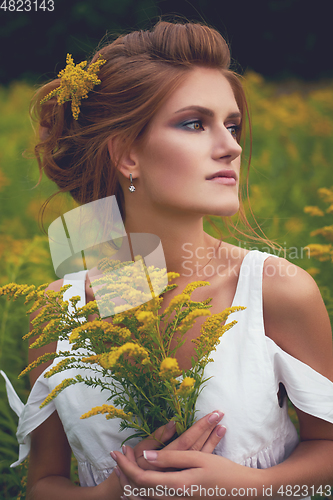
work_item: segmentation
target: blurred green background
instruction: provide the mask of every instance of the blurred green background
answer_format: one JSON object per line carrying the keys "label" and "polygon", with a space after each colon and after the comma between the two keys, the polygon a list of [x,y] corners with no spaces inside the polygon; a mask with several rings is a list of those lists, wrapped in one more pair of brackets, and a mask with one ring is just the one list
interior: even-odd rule
{"label": "blurred green background", "polygon": [[[123,33],[132,29],[149,27],[162,15],[177,15],[206,22],[217,28],[231,44],[234,69],[242,74],[249,101],[253,131],[253,150],[250,189],[252,210],[267,236],[281,245],[280,255],[308,270],[317,280],[330,314],[333,319],[332,264],[333,200],[327,192],[319,196],[318,188],[332,188],[333,140],[333,66],[331,53],[329,2],[317,2],[315,6],[297,0],[241,1],[234,2],[207,0],[203,1],[105,0],[96,1],[54,0],[54,11],[51,2],[45,2],[45,10],[25,12],[10,11],[8,0],[0,10],[0,164],[0,286],[12,281],[39,284],[55,279],[49,254],[47,239],[38,226],[38,213],[42,202],[57,189],[46,178],[36,187],[39,178],[37,165],[31,154],[34,136],[28,113],[29,103],[36,87],[52,77],[65,66],[66,52],[72,52],[75,62],[86,59],[107,33]],[[7,301],[1,296],[0,305],[0,368],[6,372],[24,402],[29,390],[28,379],[17,380],[17,375],[27,364],[27,347],[20,339],[29,327],[23,303]],[[16,459],[17,451],[15,435],[17,419],[8,406],[2,377],[0,383],[0,499],[16,498],[23,490],[20,485],[24,472],[8,467]],[[70,198],[56,198],[46,215],[46,225],[71,207]],[[310,258],[305,248],[308,243],[323,245],[318,252],[319,259]],[[313,216],[304,212],[305,206],[319,206],[323,215]],[[240,242],[248,248],[259,247],[256,243]],[[322,227],[329,228],[316,235],[310,234]],[[244,165],[248,152],[244,153]]]}

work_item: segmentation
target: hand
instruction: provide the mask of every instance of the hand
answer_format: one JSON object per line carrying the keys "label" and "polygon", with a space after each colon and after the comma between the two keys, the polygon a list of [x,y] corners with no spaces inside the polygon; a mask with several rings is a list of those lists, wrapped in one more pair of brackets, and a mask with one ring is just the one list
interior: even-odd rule
{"label": "hand", "polygon": [[[225,427],[217,424],[223,417],[222,411],[216,411],[203,417],[184,433],[172,442],[167,445],[163,450],[170,452],[179,451],[191,451],[202,452],[210,455],[224,435],[226,431]],[[133,449],[128,446],[123,446],[123,451],[126,456],[127,460],[137,467],[146,470],[171,471],[170,467],[164,468],[146,460],[143,455],[143,451],[157,450],[160,446],[159,441],[165,442],[171,438],[175,431],[175,425],[170,422],[167,425],[160,428],[149,438],[142,441]],[[132,484],[117,466],[115,470],[119,478],[120,484],[123,488]],[[117,461],[119,452],[112,452],[113,458]]]}
{"label": "hand", "polygon": [[[166,446],[164,450],[182,450],[180,451],[190,450],[201,451],[205,453],[212,453],[215,448],[221,439],[225,434],[227,428],[218,424],[224,415],[221,411],[216,411],[207,415],[199,420],[180,436]],[[157,470],[153,464],[149,464],[143,457],[143,451],[158,449],[161,447],[160,443],[166,442],[175,434],[175,423],[171,420],[169,423],[161,427],[154,432],[151,437],[143,440],[132,449],[128,446],[123,447],[123,451],[131,461],[135,460],[142,469],[149,470]]]}
{"label": "hand", "polygon": [[179,451],[163,449],[158,451],[154,450],[145,450],[144,454],[148,463],[155,465],[159,470],[142,470],[137,464],[118,452],[116,469],[120,484],[124,489],[124,495],[121,499],[137,500],[144,497],[157,498],[164,500],[170,500],[170,496],[191,496],[199,499],[207,495],[214,500],[227,496],[240,499],[249,492],[250,495],[261,496],[262,486],[265,482],[265,470],[253,469],[235,463],[230,460],[220,456],[211,454],[204,454],[197,451]]}

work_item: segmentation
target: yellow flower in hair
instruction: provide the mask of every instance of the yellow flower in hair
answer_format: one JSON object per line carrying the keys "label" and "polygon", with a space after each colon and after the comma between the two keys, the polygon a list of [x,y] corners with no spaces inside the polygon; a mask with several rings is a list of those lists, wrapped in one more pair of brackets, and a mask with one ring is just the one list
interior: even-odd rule
{"label": "yellow flower in hair", "polygon": [[65,68],[59,72],[58,77],[60,80],[60,86],[55,89],[45,96],[40,102],[42,104],[53,97],[57,95],[57,101],[59,105],[71,100],[72,102],[71,106],[73,117],[76,121],[80,112],[80,108],[81,100],[88,97],[88,92],[92,90],[94,86],[100,84],[101,80],[97,78],[97,73],[101,65],[103,65],[106,61],[100,54],[99,57],[95,62],[89,65],[88,69],[83,69],[87,66],[87,61],[83,61],[75,66],[73,58],[70,54],[67,54],[66,62],[67,64]]}

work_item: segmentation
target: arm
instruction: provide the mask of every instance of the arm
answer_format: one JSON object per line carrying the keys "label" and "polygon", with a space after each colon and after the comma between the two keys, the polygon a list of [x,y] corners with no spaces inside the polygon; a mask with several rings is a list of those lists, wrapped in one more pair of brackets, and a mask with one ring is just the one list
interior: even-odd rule
{"label": "arm", "polygon": [[[222,457],[213,455],[204,457],[192,452],[176,452],[171,453],[166,450],[159,451],[156,458],[151,460],[147,454],[148,461],[159,467],[176,467],[186,470],[161,475],[150,471],[141,472],[134,464],[118,453],[117,457],[123,488],[126,484],[155,487],[159,484],[165,484],[169,487],[197,484],[207,488],[212,487],[226,488],[226,495],[234,496],[232,488],[256,488],[257,497],[263,496],[263,485],[272,486],[272,495],[276,494],[281,485],[286,492],[286,486],[290,485],[296,494],[298,487],[305,486],[297,494],[311,494],[311,487],[317,488],[321,485],[331,485],[333,477],[333,424],[306,414],[297,409],[300,425],[301,442],[289,458],[279,465],[263,470],[251,469],[234,463]],[[332,337],[328,316],[316,284],[306,272],[282,259],[268,259],[265,266],[263,285],[265,333],[270,337],[286,352],[310,366],[333,382],[333,373]]]}
{"label": "arm", "polygon": [[29,462],[29,467],[27,489],[27,500],[59,500],[60,497],[63,500],[107,500],[119,499],[121,492],[118,479],[115,473],[112,473],[106,481],[95,487],[80,487],[73,484],[70,479],[71,450],[57,412],[55,412],[36,429],[31,433],[31,448]]}
{"label": "arm", "polygon": [[[264,271],[263,287],[264,307],[264,317],[266,334],[285,351],[294,357],[307,364],[333,382],[333,359],[332,336],[330,321],[317,285],[308,273],[283,259],[272,259],[267,259]],[[283,484],[317,486],[333,483],[333,424],[307,414],[295,407],[299,419],[301,443],[287,460],[267,471],[274,491],[282,484],[283,477]]]}

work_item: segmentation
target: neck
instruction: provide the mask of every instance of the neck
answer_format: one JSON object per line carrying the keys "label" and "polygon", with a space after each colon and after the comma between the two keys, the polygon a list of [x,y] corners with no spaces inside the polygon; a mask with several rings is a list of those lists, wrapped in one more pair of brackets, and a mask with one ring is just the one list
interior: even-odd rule
{"label": "neck", "polygon": [[133,217],[133,214],[128,214],[125,223],[125,228],[127,233],[149,233],[158,236],[161,240],[168,272],[176,272],[185,277],[191,277],[191,280],[195,280],[198,274],[212,259],[219,246],[219,242],[215,239],[203,231],[203,219],[201,216],[195,217],[182,214],[172,214],[168,212],[168,218],[153,217],[149,213],[149,218],[141,217]]}

